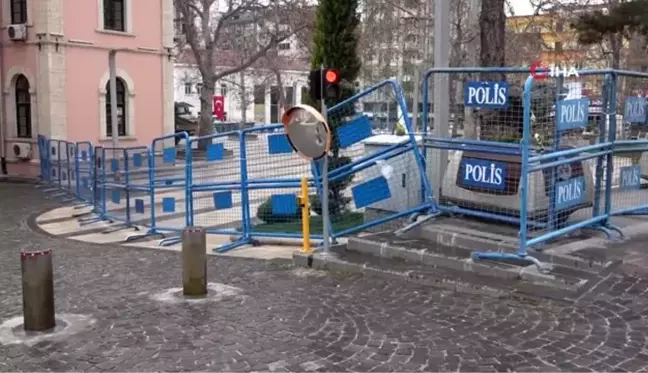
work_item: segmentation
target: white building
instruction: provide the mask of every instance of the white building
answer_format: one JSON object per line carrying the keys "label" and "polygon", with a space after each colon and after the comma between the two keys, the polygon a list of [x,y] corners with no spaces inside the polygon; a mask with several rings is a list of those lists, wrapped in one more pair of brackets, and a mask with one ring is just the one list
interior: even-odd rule
{"label": "white building", "polygon": [[[279,74],[287,107],[300,103],[307,93],[309,65],[307,60],[297,58],[281,56],[262,58],[251,67],[241,72],[226,77],[216,83],[214,96],[224,96],[227,121],[235,122],[278,123],[283,110],[280,106],[277,73]],[[175,102],[183,102],[193,105],[196,116],[200,109],[201,78],[191,52],[189,51],[179,57],[174,67],[174,92]],[[237,52],[217,52],[216,70],[229,69],[238,65]]]}
{"label": "white building", "polygon": [[[301,31],[280,43],[250,67],[239,73],[232,74],[215,83],[214,96],[224,96],[227,122],[278,123],[284,108],[280,108],[280,98],[283,94],[286,107],[303,102],[304,92],[308,88],[309,54],[304,44],[309,43],[312,38],[308,31]],[[266,10],[245,10],[230,17],[222,31],[214,55],[214,65],[217,72],[239,67],[262,46],[268,43],[268,35],[284,28],[299,27],[299,21],[290,18],[296,13],[288,11],[278,16],[278,26],[273,14],[265,15]],[[184,51],[180,52],[174,67],[174,92],[175,102],[183,102],[193,105],[193,110],[196,115],[200,109],[201,78],[191,49],[187,47]],[[302,23],[314,16],[315,7],[301,9]],[[214,21],[223,15],[215,10],[213,16]],[[183,29],[177,28],[178,36],[182,36]],[[282,91],[278,89],[278,81],[281,81]]]}

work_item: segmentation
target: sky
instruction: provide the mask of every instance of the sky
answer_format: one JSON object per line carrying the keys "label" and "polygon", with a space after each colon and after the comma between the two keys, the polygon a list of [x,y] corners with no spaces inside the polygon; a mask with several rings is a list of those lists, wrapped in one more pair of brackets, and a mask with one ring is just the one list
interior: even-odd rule
{"label": "sky", "polygon": [[513,8],[514,14],[517,15],[528,15],[533,14],[534,9],[529,0],[509,0],[509,2]]}

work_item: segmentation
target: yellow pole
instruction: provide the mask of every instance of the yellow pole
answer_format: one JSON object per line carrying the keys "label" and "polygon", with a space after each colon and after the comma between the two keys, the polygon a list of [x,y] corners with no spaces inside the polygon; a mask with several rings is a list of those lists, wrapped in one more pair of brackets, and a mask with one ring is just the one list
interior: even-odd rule
{"label": "yellow pole", "polygon": [[310,237],[310,210],[308,190],[308,181],[305,177],[301,179],[301,203],[302,221],[303,243],[303,252],[307,253],[311,252]]}

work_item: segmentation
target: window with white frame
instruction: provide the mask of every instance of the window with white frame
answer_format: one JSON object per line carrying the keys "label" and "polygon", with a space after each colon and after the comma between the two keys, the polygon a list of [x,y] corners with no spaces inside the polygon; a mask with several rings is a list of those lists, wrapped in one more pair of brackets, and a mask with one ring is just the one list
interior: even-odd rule
{"label": "window with white frame", "polygon": [[31,138],[32,136],[31,100],[30,85],[28,79],[22,74],[17,76],[15,83],[15,100],[17,133],[17,137],[22,138]]}
{"label": "window with white frame", "polygon": [[199,95],[202,93],[202,83],[197,83],[196,86],[196,94]]}
{"label": "window with white frame", "polygon": [[188,95],[192,94],[193,87],[192,83],[185,83],[184,86],[184,91],[185,95]]}
{"label": "window with white frame", "polygon": [[221,84],[220,89],[220,94],[221,96],[226,97],[227,95],[227,86],[225,84]]}
{"label": "window with white frame", "polygon": [[[136,137],[135,116],[135,85],[133,80],[125,70],[117,68],[116,93],[116,107],[112,107],[110,100],[111,91],[110,86],[110,76],[109,71],[106,71],[99,82],[99,105],[100,131],[101,141],[109,138],[113,135],[113,130],[117,130],[117,135],[121,137]],[[113,108],[117,116],[117,120],[114,126],[112,118]]]}
{"label": "window with white frame", "polygon": [[27,0],[10,0],[10,20],[11,24],[27,24]]}
{"label": "window with white frame", "polygon": [[133,0],[96,0],[98,5],[98,26],[97,31],[102,32],[100,31],[123,33],[133,33],[133,26],[132,28],[133,17],[132,6]]}

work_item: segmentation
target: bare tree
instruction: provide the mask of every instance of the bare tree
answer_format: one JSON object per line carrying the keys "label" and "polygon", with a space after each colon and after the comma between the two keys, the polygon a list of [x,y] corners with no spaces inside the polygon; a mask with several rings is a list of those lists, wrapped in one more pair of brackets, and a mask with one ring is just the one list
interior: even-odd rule
{"label": "bare tree", "polygon": [[[213,132],[211,115],[214,90],[215,85],[219,80],[247,69],[279,44],[307,26],[301,14],[304,8],[304,0],[278,0],[267,2],[260,0],[175,0],[175,7],[178,23],[183,27],[185,43],[190,47],[183,52],[191,53],[200,74],[202,85],[200,96],[200,135],[205,135]],[[235,49],[238,53],[229,54],[230,60],[225,63],[219,63],[219,53],[225,49]],[[280,25],[275,24],[278,16]],[[226,68],[216,69],[223,66]]]}

